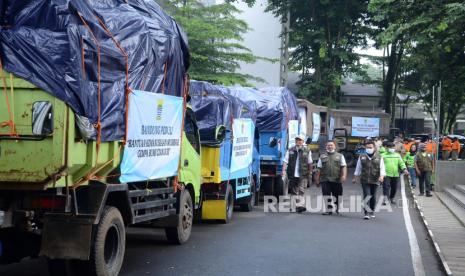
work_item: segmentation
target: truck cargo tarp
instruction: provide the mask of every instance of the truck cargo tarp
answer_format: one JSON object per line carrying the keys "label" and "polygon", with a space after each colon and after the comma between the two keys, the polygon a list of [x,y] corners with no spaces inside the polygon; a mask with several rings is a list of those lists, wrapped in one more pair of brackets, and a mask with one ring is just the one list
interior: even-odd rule
{"label": "truck cargo tarp", "polygon": [[191,81],[189,91],[190,99],[190,103],[195,113],[195,115],[198,125],[201,142],[204,144],[210,144],[214,145],[220,142],[215,140],[216,127],[221,126],[226,127],[226,130],[231,130],[232,119],[234,118],[233,109],[233,105],[230,99],[224,94],[223,87],[217,86],[206,82],[198,81]]}
{"label": "truck cargo tarp", "polygon": [[290,120],[298,120],[299,118],[296,100],[295,96],[287,88],[281,87],[269,87],[258,90],[251,88],[241,88],[231,89],[232,93],[240,98],[244,102],[252,101],[256,103],[257,107],[257,121],[256,125],[261,132],[266,131],[278,131],[286,129]]}
{"label": "truck cargo tarp", "polygon": [[240,97],[236,96],[232,91],[230,87],[226,87],[219,85],[214,85],[207,82],[197,81],[190,81],[190,87],[189,94],[191,98],[190,103],[195,113],[198,124],[201,137],[202,143],[206,144],[211,143],[215,143],[218,141],[213,141],[213,135],[217,126],[222,125],[226,127],[226,130],[230,131],[232,127],[232,120],[238,118],[250,118],[255,125],[257,111],[255,101],[245,101]]}
{"label": "truck cargo tarp", "polygon": [[[87,117],[92,124],[97,124],[99,115],[98,100],[100,78],[100,108],[102,141],[118,140],[124,137],[125,129],[125,114],[126,54],[128,59],[129,88],[133,90],[142,90],[152,92],[163,92],[175,96],[182,96],[184,75],[189,65],[189,54],[185,35],[175,21],[161,9],[155,1],[147,0],[117,0],[95,1],[71,0],[29,0],[27,1],[6,1],[0,5],[0,56],[5,70],[25,79],[42,89],[67,103],[77,115]],[[125,53],[117,47],[118,42]]]}

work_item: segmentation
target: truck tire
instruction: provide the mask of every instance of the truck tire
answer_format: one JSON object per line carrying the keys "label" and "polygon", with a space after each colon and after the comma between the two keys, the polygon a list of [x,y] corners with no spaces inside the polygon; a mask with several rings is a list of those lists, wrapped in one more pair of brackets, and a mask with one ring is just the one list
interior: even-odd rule
{"label": "truck tire", "polygon": [[125,247],[125,226],[121,214],[117,208],[110,206],[106,206],[103,211],[100,221],[95,230],[95,234],[93,248],[90,261],[91,269],[97,276],[117,276],[120,270],[123,262]]}
{"label": "truck tire", "polygon": [[241,204],[241,210],[245,212],[248,212],[252,211],[255,204],[255,198],[256,200],[255,194],[256,192],[255,183],[252,177],[251,188],[250,186],[251,192],[251,193],[247,200],[247,202],[243,204]]}
{"label": "truck tire", "polygon": [[188,241],[191,234],[192,227],[193,223],[194,212],[193,203],[190,193],[187,189],[183,189],[179,197],[178,225],[177,227],[166,227],[165,232],[167,239],[171,244],[175,244],[179,245],[183,244]]}
{"label": "truck tire", "polygon": [[230,222],[232,218],[233,214],[234,204],[234,192],[232,188],[231,184],[228,183],[226,187],[225,198],[226,202],[226,206],[225,210],[226,214],[225,218],[222,222],[226,224]]}
{"label": "truck tire", "polygon": [[288,184],[289,185],[288,181],[283,181],[282,177],[281,176],[277,176],[275,179],[276,192],[276,196],[279,200],[279,196],[287,196],[288,194],[289,188]]}

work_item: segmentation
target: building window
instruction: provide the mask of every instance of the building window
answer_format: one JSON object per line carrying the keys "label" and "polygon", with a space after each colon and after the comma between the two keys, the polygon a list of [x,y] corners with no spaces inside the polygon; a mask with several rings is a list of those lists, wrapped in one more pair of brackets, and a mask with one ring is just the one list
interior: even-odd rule
{"label": "building window", "polygon": [[351,98],[350,101],[350,103],[362,103],[362,99],[358,98]]}

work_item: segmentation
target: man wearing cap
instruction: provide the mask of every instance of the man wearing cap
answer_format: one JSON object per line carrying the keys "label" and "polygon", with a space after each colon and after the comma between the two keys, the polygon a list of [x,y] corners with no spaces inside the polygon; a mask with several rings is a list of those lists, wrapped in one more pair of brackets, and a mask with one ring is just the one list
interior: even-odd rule
{"label": "man wearing cap", "polygon": [[434,173],[434,168],[433,155],[427,152],[426,151],[426,146],[423,142],[419,146],[419,152],[415,156],[415,168],[417,175],[419,179],[420,196],[424,195],[426,188],[426,197],[432,197],[431,190],[431,176],[433,171]]}
{"label": "man wearing cap", "polygon": [[[303,196],[308,182],[309,174],[310,176],[313,169],[311,151],[307,149],[304,145],[304,141],[305,137],[302,135],[297,135],[295,138],[295,146],[291,147],[286,153],[283,162],[283,169],[282,173],[283,177],[287,176],[289,183],[289,191],[292,196]],[[296,211],[300,213],[307,209],[302,205],[304,204],[303,200],[300,200],[300,205],[296,207]]]}

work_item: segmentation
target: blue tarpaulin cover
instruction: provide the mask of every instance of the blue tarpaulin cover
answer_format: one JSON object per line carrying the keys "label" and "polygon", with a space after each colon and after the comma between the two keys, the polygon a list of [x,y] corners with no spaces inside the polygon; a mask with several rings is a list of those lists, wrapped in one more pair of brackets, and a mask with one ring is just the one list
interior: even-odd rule
{"label": "blue tarpaulin cover", "polygon": [[257,110],[257,114],[256,125],[261,132],[266,131],[278,131],[286,129],[289,120],[299,120],[296,98],[287,88],[281,87],[273,87],[263,88],[258,90],[253,88],[239,87],[230,87],[230,93],[236,97],[241,99],[241,101],[255,103],[255,107]]}
{"label": "blue tarpaulin cover", "polygon": [[112,37],[120,44],[128,58],[129,88],[133,90],[142,90],[152,92],[164,92],[169,95],[182,96],[184,75],[189,65],[189,55],[186,36],[173,19],[168,15],[152,0],[109,0],[101,1],[79,0],[24,0],[20,1],[0,1],[0,56],[5,70],[29,81],[40,88],[66,102],[76,114],[86,117],[94,125],[98,120],[98,85],[99,55],[100,59],[101,105],[101,127],[102,141],[120,140],[125,135],[125,103],[126,65],[125,56],[117,46]]}

